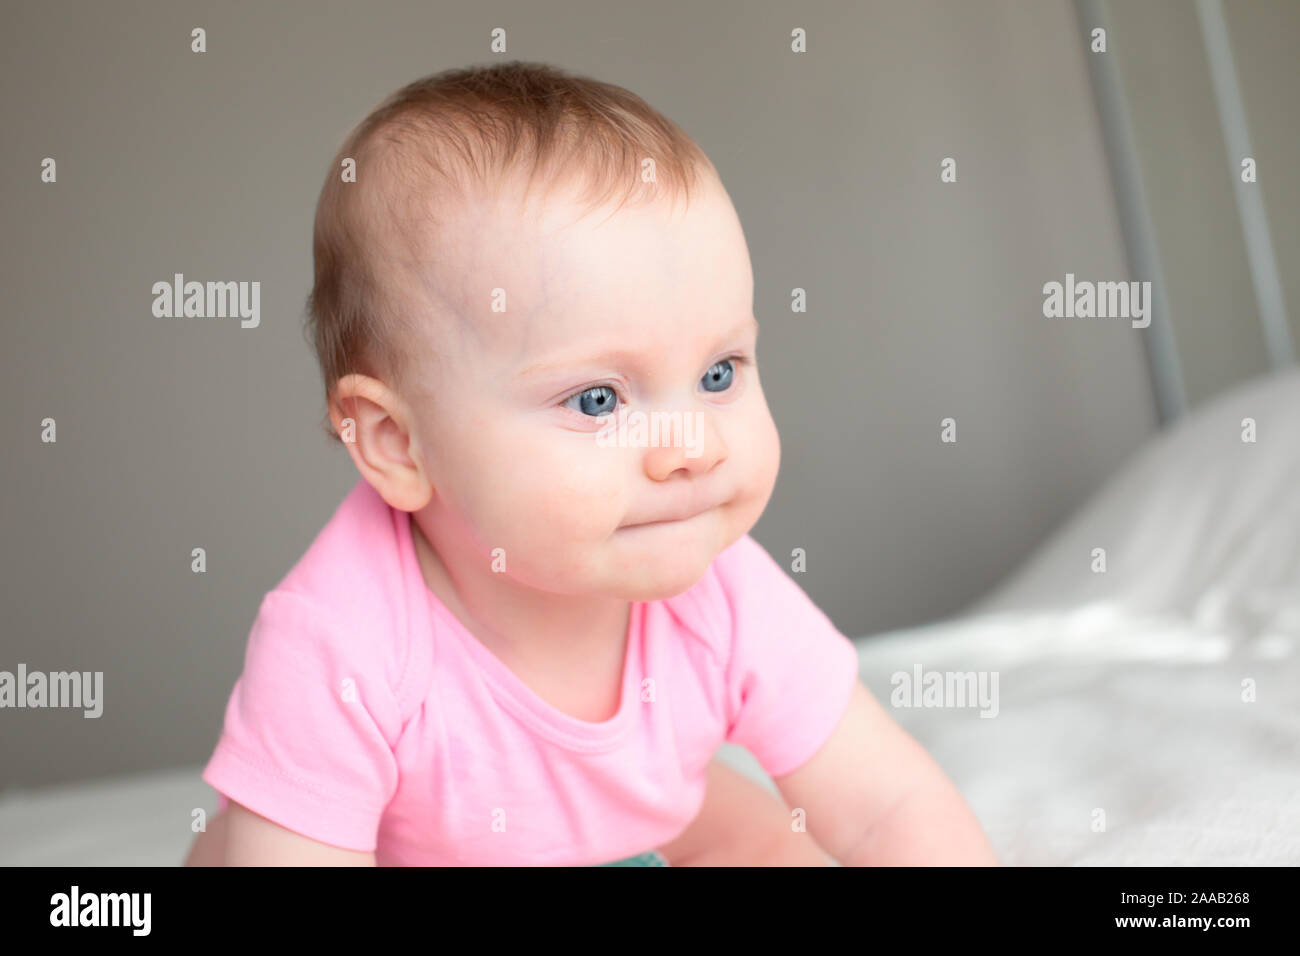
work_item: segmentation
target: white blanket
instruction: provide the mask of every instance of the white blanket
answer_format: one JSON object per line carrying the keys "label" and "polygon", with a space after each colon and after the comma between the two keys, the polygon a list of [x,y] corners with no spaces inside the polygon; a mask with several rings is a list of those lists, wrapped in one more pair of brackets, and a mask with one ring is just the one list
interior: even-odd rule
{"label": "white blanket", "polygon": [[[914,670],[997,673],[998,715],[984,719],[976,709],[890,708],[905,728],[922,742],[963,791],[1004,863],[1021,865],[1096,864],[1127,865],[1300,864],[1300,661],[1295,640],[1267,639],[1242,647],[1176,619],[1144,617],[1097,604],[1067,612],[995,616],[964,620],[871,640],[863,654],[864,680],[882,702],[890,701],[892,674]],[[1253,681],[1254,700],[1244,691],[1243,681]]]}

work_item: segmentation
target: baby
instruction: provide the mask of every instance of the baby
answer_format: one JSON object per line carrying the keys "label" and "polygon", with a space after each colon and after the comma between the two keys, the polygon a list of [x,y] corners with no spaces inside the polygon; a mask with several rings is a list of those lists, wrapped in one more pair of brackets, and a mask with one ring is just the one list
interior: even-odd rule
{"label": "baby", "polygon": [[[224,812],[195,845],[189,863],[393,865],[578,865],[614,862],[656,849],[667,864],[825,862],[823,850],[842,864],[996,864],[975,817],[938,767],[859,684],[856,650],[748,533],[766,507],[777,476],[781,447],[756,371],[752,268],[739,220],[712,164],[682,130],[628,91],[539,65],[515,63],[440,73],[399,90],[352,131],[330,170],[317,207],[310,323],[324,376],[330,423],[362,476],[297,565],[263,600],[204,780],[220,792]],[[724,740],[747,747],[775,782],[786,806],[713,760]]]}

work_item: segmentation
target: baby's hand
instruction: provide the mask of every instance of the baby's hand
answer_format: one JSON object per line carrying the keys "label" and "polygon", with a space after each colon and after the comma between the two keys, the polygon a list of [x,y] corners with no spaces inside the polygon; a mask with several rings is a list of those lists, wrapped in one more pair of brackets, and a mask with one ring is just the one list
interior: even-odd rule
{"label": "baby's hand", "polygon": [[808,833],[793,831],[789,809],[777,797],[764,790],[761,786],[715,758],[709,765],[706,798],[697,817],[677,839],[659,850],[672,866],[826,866],[831,862]]}
{"label": "baby's hand", "polygon": [[860,681],[846,712],[830,738],[812,758],[796,770],[775,780],[788,806],[805,809],[808,830],[839,861],[846,865],[997,865],[996,856],[973,813],[950,780],[925,750],[890,717]]}

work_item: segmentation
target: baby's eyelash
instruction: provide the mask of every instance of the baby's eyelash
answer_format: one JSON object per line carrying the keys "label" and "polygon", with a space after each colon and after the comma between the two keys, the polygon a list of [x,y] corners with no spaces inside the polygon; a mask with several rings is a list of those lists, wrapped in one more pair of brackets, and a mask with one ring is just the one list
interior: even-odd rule
{"label": "baby's eyelash", "polygon": [[[742,353],[736,353],[719,359],[708,368],[711,369],[716,365],[725,362],[731,362],[738,374],[741,369],[754,365],[754,359],[749,355]],[[704,374],[708,375],[708,369]]]}
{"label": "baby's eyelash", "polygon": [[617,396],[620,403],[624,403],[627,401],[624,397],[617,383],[605,382],[598,382],[581,387],[560,400],[557,404],[561,406],[565,405],[573,399],[590,391],[603,388],[607,388]]}
{"label": "baby's eyelash", "polygon": [[[582,387],[559,400],[558,405],[563,407],[574,398],[594,389],[607,388],[614,392],[620,403],[626,403],[627,399],[623,395],[617,383],[609,382],[597,382]],[[709,366],[710,370],[714,365],[724,362],[729,362],[738,367],[747,367],[753,365],[753,357],[743,353],[737,353],[721,357]],[[703,374],[708,373],[707,368]]]}

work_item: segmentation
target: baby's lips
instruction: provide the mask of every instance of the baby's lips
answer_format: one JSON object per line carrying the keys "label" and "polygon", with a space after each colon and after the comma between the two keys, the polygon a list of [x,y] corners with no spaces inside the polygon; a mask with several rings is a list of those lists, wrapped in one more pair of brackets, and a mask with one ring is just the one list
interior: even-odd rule
{"label": "baby's lips", "polygon": [[671,510],[665,509],[623,524],[623,528],[635,527],[644,525],[684,520],[695,517],[720,505],[726,501],[726,497],[713,496],[708,498],[701,504],[695,503],[701,496],[693,493],[684,505]]}

